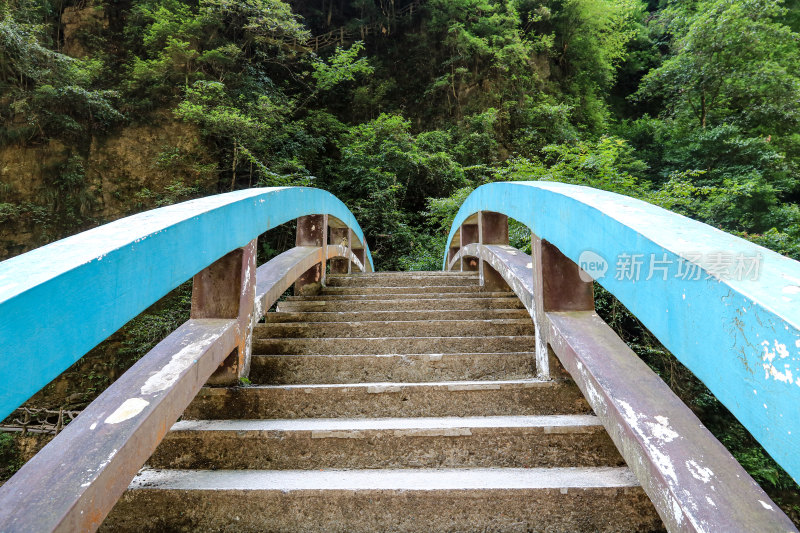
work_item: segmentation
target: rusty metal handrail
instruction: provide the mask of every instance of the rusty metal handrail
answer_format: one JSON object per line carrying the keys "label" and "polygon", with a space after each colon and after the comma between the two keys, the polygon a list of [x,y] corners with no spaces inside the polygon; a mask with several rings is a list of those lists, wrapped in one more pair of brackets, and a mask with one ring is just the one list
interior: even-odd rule
{"label": "rusty metal handrail", "polygon": [[[715,437],[706,429],[695,415],[669,388],[615,333],[593,310],[546,312],[546,331],[540,331],[538,337],[546,339],[545,356],[548,345],[572,377],[603,424],[628,465],[637,477],[670,531],[795,531],[793,524]],[[508,245],[489,245],[470,243],[462,247],[449,262],[449,270],[465,257],[475,257],[486,263],[484,276],[499,275],[521,300],[532,316],[536,316],[534,261],[532,257]],[[536,357],[541,377],[548,378],[550,371],[548,357]]]}
{"label": "rusty metal handrail", "polygon": [[[707,225],[636,199],[582,186],[542,181],[493,183],[477,188],[464,202],[451,227],[444,267],[460,245],[475,242],[496,243],[478,239],[477,213],[501,213],[520,222],[570,261],[570,265],[580,265],[584,276],[597,281],[633,313],[677,358],[696,375],[795,480],[800,480],[800,418],[797,409],[800,398],[800,263]],[[585,308],[585,284],[559,286]],[[543,281],[558,283],[558,276]]]}
{"label": "rusty metal handrail", "polygon": [[251,189],[207,197],[137,214],[56,242],[0,263],[0,344],[4,352],[0,360],[0,420],[5,417],[91,349],[170,291],[231,251],[244,246],[269,229],[309,214],[329,215],[340,226],[351,228],[354,247],[365,250],[364,263],[371,269],[371,256],[358,223],[344,204],[326,191],[301,187]]}
{"label": "rusty metal handrail", "polygon": [[[31,389],[12,390],[12,384],[26,383],[11,373],[12,362],[25,363],[26,352],[54,350],[57,359],[40,357],[30,365],[44,373],[46,382],[63,370],[62,366],[81,356],[76,339],[89,348],[120,327],[129,318],[194,273],[191,318],[149,352],[92,403],[0,489],[0,531],[92,531],[97,528],[170,427],[205,383],[232,385],[248,373],[253,325],[294,280],[300,286],[324,275],[326,259],[340,258],[331,270],[372,269],[371,258],[362,233],[348,209],[328,192],[305,188],[276,188],[241,191],[180,204],[130,217],[30,252],[0,264],[0,333],[4,351],[0,366],[1,407],[6,408]],[[298,246],[256,269],[257,235],[296,217]],[[47,337],[51,318],[57,326],[72,318],[69,331],[56,331],[60,345]],[[327,246],[328,226],[343,244]],[[33,312],[42,310],[33,326],[27,322]],[[44,303],[36,299],[43,293],[48,296]]]}
{"label": "rusty metal handrail", "polygon": [[[125,490],[132,479],[200,389],[238,345],[237,319],[190,319],[156,346],[104,392],[0,489],[0,531],[92,531],[96,529]],[[249,320],[254,325],[293,282],[325,258],[348,258],[361,269],[357,256],[345,246],[294,247],[259,267],[256,272],[254,308]]]}

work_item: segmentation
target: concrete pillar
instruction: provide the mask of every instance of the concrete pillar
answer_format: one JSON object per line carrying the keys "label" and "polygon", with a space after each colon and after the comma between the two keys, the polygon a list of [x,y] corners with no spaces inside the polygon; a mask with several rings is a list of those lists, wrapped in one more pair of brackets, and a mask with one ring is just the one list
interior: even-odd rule
{"label": "concrete pillar", "polygon": [[[349,228],[338,228],[330,227],[330,245],[340,245],[345,246],[349,255],[351,248],[351,232]],[[334,258],[330,260],[331,264],[330,269],[331,274],[349,274],[351,262],[350,262],[349,258]]]}
{"label": "concrete pillar", "polygon": [[211,385],[229,386],[237,384],[239,378],[248,376],[252,344],[252,335],[254,306],[256,286],[256,262],[257,238],[244,247],[230,252],[193,277],[191,310],[190,315],[192,319],[238,319],[238,330],[237,334],[238,346],[225,360],[207,382]]}
{"label": "concrete pillar", "polygon": [[[449,266],[452,261],[453,257],[458,253],[459,249],[457,246],[453,246],[448,249],[447,267],[449,270]],[[457,268],[460,265],[456,265]],[[455,243],[455,238],[454,241]]]}
{"label": "concrete pillar", "polygon": [[[297,218],[296,246],[312,246],[325,248],[327,244],[327,215],[310,215]],[[324,284],[326,259],[326,251],[322,252],[322,261],[308,270],[297,279],[294,286],[294,295],[309,294],[315,294],[319,292]]]}
{"label": "concrete pillar", "polygon": [[[507,245],[509,240],[508,217],[500,213],[485,211],[479,213],[478,223],[479,225],[479,243],[486,245]],[[481,285],[488,291],[500,291],[509,289],[507,284],[500,274],[481,259],[479,266]]]}
{"label": "concrete pillar", "polygon": [[[479,242],[479,231],[478,224],[463,224],[460,229],[460,248],[463,248],[465,245]],[[461,259],[461,271],[479,271],[479,259],[472,257],[471,257]]]}
{"label": "concrete pillar", "polygon": [[539,377],[545,379],[565,373],[550,347],[547,337],[549,329],[546,313],[566,311],[594,311],[593,283],[580,280],[578,265],[565,256],[552,244],[532,234],[532,264],[533,268],[535,323],[537,371]]}
{"label": "concrete pillar", "polygon": [[366,261],[366,254],[364,248],[352,248],[352,252],[356,257],[360,261],[364,268],[364,272],[369,271],[369,267]]}

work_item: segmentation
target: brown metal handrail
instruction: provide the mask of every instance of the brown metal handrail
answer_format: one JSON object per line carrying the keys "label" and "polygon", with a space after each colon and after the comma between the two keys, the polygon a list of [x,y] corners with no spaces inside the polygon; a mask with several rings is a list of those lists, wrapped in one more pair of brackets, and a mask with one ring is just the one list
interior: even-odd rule
{"label": "brown metal handrail", "polygon": [[720,442],[705,428],[697,417],[594,311],[592,283],[581,279],[579,267],[552,245],[532,234],[532,256],[508,245],[507,217],[498,213],[479,212],[459,227],[446,269],[479,270],[482,284],[489,290],[508,287],[519,297],[536,323],[537,365],[539,377],[545,379],[571,377],[576,383],[646,492],[669,531],[797,531],[791,521],[758,485]]}
{"label": "brown metal handrail", "polygon": [[[252,327],[294,282],[298,290],[309,283],[324,282],[326,260],[331,260],[332,273],[348,273],[353,268],[363,271],[372,269],[364,247],[344,223],[327,215],[311,215],[298,218],[296,247],[255,268],[256,240],[224,256],[194,277],[191,318],[156,346],[108,388],[0,489],[0,531],[93,531],[98,528],[133,478],[205,383],[231,385],[248,374]],[[328,222],[334,241],[339,244],[328,245]]]}

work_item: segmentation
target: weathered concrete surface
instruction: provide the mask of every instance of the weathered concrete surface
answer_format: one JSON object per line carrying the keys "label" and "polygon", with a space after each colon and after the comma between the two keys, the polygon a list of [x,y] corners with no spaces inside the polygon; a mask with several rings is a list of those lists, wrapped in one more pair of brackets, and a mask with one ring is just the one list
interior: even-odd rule
{"label": "weathered concrete surface", "polygon": [[[579,278],[579,269],[550,245],[533,236],[534,262],[526,262],[521,252],[501,246],[469,246],[454,256],[454,262],[463,254],[473,254],[495,265],[537,320],[537,375],[542,378],[542,355],[546,366],[554,367],[556,353],[586,396],[654,504],[665,523],[673,531],[796,531],[790,521],[677,396],[625,344],[592,310],[591,284]],[[545,295],[534,301],[534,294]],[[561,307],[572,311],[557,312]]]}
{"label": "weathered concrete surface", "polygon": [[374,299],[345,300],[307,299],[289,299],[278,304],[278,311],[296,312],[311,311],[324,311],[328,312],[349,311],[370,311],[375,310],[382,311],[391,310],[395,311],[408,310],[471,310],[494,309],[525,309],[521,301],[514,296],[508,296],[493,298],[485,298],[479,295],[468,298],[437,298],[433,295],[419,295],[419,297],[388,300],[377,295]]}
{"label": "weathered concrete surface", "polygon": [[[661,531],[661,525],[650,503],[626,468],[582,468],[578,469],[521,469],[306,471],[143,471],[104,525],[104,531],[195,531],[199,529],[221,531],[317,531],[321,532],[432,531],[606,532],[636,532]],[[598,501],[614,504],[598,506]]]}
{"label": "weathered concrete surface", "polygon": [[592,415],[557,415],[537,417],[513,417],[354,419],[181,421],[176,424],[147,463],[152,468],[229,469],[308,469],[500,467],[528,468],[534,467],[623,466],[624,462],[599,421]]}
{"label": "weathered concrete surface", "polygon": [[13,358],[0,358],[0,418],[7,415],[96,345],[170,291],[232,250],[243,246],[269,229],[302,216],[311,209],[334,215],[345,222],[363,240],[363,234],[353,216],[343,203],[326,191],[302,187],[277,187],[248,189],[189,201],[137,214],[67,238],[0,263],[0,337],[4,339],[4,351],[19,355]]}
{"label": "weathered concrete surface", "polygon": [[0,488],[0,532],[34,531],[94,531],[122,494],[130,481],[198,390],[237,344],[235,320],[195,319],[188,321],[155,347],[99,397]]}
{"label": "weathered concrete surface", "polygon": [[501,353],[479,353],[379,355],[345,355],[341,356],[323,355],[260,355],[252,358],[250,381],[259,384],[304,384],[379,382],[424,382],[461,380],[494,380],[521,379],[535,374],[535,354],[531,352],[505,352]]}
{"label": "weathered concrete surface", "polygon": [[[410,278],[414,278],[420,276],[436,278],[441,277],[473,277],[477,278],[477,274],[473,272],[472,273],[452,272],[440,271],[383,271],[370,273],[370,277],[395,279]],[[355,273],[353,277],[360,276],[360,273]]]}
{"label": "weathered concrete surface", "polygon": [[432,310],[404,310],[369,311],[305,312],[276,312],[268,313],[265,317],[266,323],[319,322],[353,322],[386,321],[435,320],[445,317],[450,320],[478,320],[531,318],[525,309],[476,309],[474,310],[449,310],[444,313]]}
{"label": "weathered concrete surface", "polygon": [[368,354],[475,353],[506,352],[510,351],[531,350],[534,346],[534,336],[512,336],[444,337],[338,338],[307,338],[263,339],[254,339],[253,354],[266,355],[291,355],[300,354],[341,355]]}
{"label": "weathered concrete surface", "polygon": [[[768,453],[796,479],[800,479],[800,456],[797,437],[800,433],[800,419],[797,415],[800,398],[800,271],[800,263],[735,236],[639,200],[608,192],[569,184],[540,181],[485,184],[471,193],[455,216],[447,242],[452,244],[461,225],[480,210],[500,211],[534,230],[538,237],[549,242],[574,263],[581,263],[584,252],[590,251],[613,267],[615,259],[633,254],[641,258],[657,258],[660,265],[690,265],[696,276],[668,275],[643,278],[634,283],[628,276],[600,275],[598,281],[632,312],[682,363],[692,371],[758,440]],[[758,275],[737,275],[734,267],[720,269],[720,255],[731,258],[752,258],[758,265]],[[444,259],[451,257],[445,248]]]}
{"label": "weathered concrete surface", "polygon": [[695,415],[641,359],[593,312],[548,313],[550,331],[547,336],[554,340],[553,348],[582,389],[661,515],[664,522],[672,531],[781,532],[797,531],[791,521],[748,474],[723,445],[706,429]]}
{"label": "weathered concrete surface", "polygon": [[468,285],[458,286],[431,284],[423,284],[408,286],[349,286],[345,287],[329,286],[323,290],[323,295],[361,295],[380,294],[384,295],[389,294],[411,294],[430,293],[437,294],[456,293],[466,295],[475,293],[486,292],[476,282]]}
{"label": "weathered concrete surface", "polygon": [[202,390],[185,412],[186,419],[311,418],[358,418],[381,417],[458,416],[531,415],[558,414],[585,414],[590,412],[586,401],[571,381],[508,380],[504,381],[462,381],[427,383],[366,383],[342,385],[300,385],[260,386],[240,388],[207,388]]}
{"label": "weathered concrete surface", "polygon": [[[506,292],[463,292],[464,274],[434,275],[438,283],[429,283],[427,273],[347,276],[340,290],[354,294],[329,294],[280,302],[280,310],[256,328],[251,380],[266,385],[203,389],[150,460],[149,467],[139,475],[104,526],[114,531],[657,531],[663,529],[660,519],[572,380],[535,380],[534,327],[520,300]],[[424,287],[446,288],[448,292],[428,293]]]}
{"label": "weathered concrete surface", "polygon": [[316,322],[273,324],[260,324],[254,329],[254,334],[258,340],[281,338],[355,338],[382,337],[433,337],[534,335],[533,321],[529,317],[520,319],[452,320],[390,321],[347,322]]}
{"label": "weathered concrete surface", "polygon": [[478,291],[470,292],[456,291],[425,291],[426,287],[417,287],[411,293],[388,294],[384,292],[380,292],[365,294],[334,294],[328,293],[315,296],[289,296],[286,301],[317,301],[321,300],[336,301],[350,301],[357,302],[361,300],[372,300],[376,299],[387,300],[400,300],[424,298],[427,299],[451,299],[474,298],[502,298],[514,295],[510,291],[494,292]]}
{"label": "weathered concrete surface", "polygon": [[328,277],[327,287],[405,287],[428,286],[477,286],[479,282],[479,277],[473,273],[452,273],[456,275],[447,275],[416,272],[409,272],[403,274],[366,276],[360,275],[342,276],[332,275]]}

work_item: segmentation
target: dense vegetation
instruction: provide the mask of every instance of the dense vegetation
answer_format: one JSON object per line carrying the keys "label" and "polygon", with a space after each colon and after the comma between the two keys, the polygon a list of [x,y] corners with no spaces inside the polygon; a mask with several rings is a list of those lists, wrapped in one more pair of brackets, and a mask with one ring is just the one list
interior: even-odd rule
{"label": "dense vegetation", "polygon": [[[366,233],[379,269],[439,269],[446,231],[463,198],[478,185],[495,180],[558,180],[611,190],[652,202],[737,234],[800,260],[800,2],[789,0],[427,0],[410,16],[394,17],[410,1],[360,0],[88,0],[0,0],[0,146],[30,146],[56,139],[68,149],[50,179],[51,196],[38,203],[15,203],[13,193],[0,185],[0,221],[25,215],[55,227],[53,238],[86,225],[92,200],[82,172],[95,137],[112,136],[125,125],[162,120],[165,114],[198,127],[211,160],[203,171],[216,173],[216,190],[206,190],[186,177],[160,192],[142,191],[141,208],[235,188],[291,184],[311,185],[330,190],[351,207]],[[684,369],[614,300],[601,292],[598,308],[639,354],[665,378],[765,487],[775,490],[796,488],[703,386]],[[357,33],[365,26],[373,29],[363,40],[315,51],[304,45],[310,36],[341,28]],[[65,9],[95,10],[72,37],[73,58],[61,52],[66,41],[61,20]],[[154,164],[179,167],[198,165],[177,149],[165,151]],[[515,228],[516,243],[524,248],[527,235]]]}

